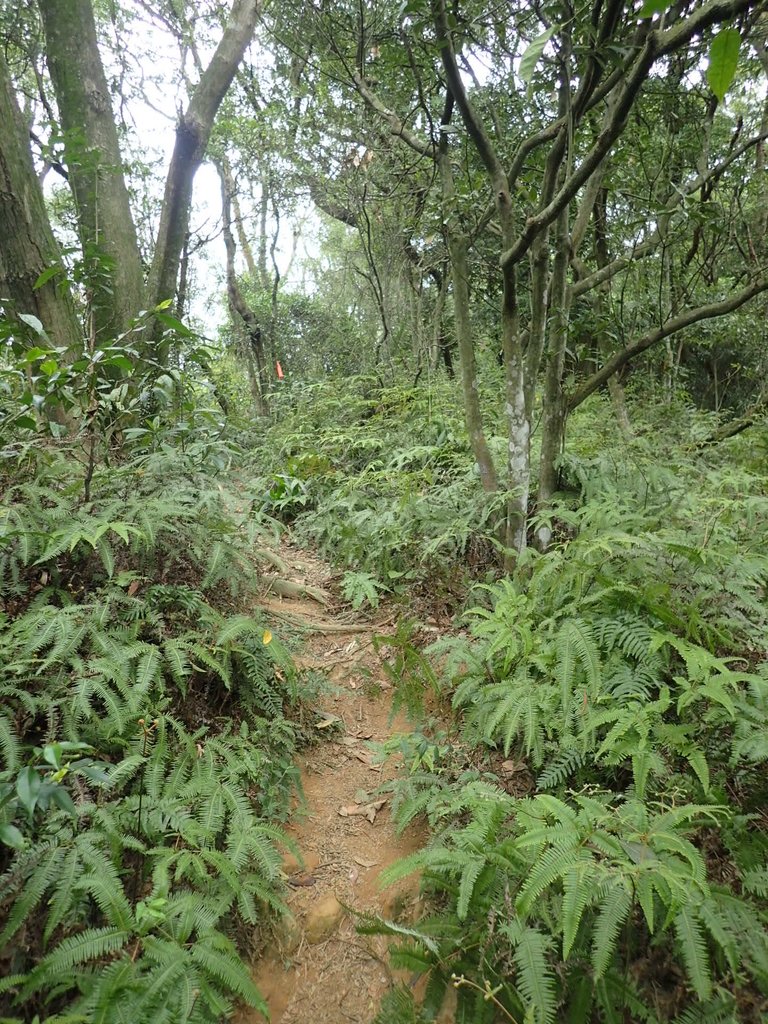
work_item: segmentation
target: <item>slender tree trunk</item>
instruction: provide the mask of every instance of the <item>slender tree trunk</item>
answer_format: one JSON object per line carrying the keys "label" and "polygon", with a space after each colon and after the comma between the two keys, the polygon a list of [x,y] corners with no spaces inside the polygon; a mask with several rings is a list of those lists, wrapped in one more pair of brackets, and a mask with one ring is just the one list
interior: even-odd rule
{"label": "slender tree trunk", "polygon": [[267,175],[265,171],[261,176],[261,191],[259,205],[259,227],[258,250],[258,283],[266,294],[270,288],[270,277],[267,265],[267,227],[270,193]]}
{"label": "slender tree trunk", "polygon": [[[175,298],[179,263],[184,239],[188,229],[194,177],[206,151],[215,116],[251,40],[260,14],[261,0],[234,0],[227,25],[210,63],[203,73],[186,110],[181,116],[176,132],[176,141],[167,178],[156,247],[149,277],[149,301],[152,307]],[[166,354],[158,344],[158,354],[162,360]]]}
{"label": "slender tree trunk", "polygon": [[75,200],[81,244],[88,268],[97,342],[106,343],[125,330],[144,305],[144,280],[136,232],[131,212],[113,110],[98,45],[91,0],[39,0],[46,41],[47,61],[57,100],[64,139],[65,160]]}
{"label": "slender tree trunk", "polygon": [[481,415],[473,335],[470,315],[469,276],[467,255],[468,241],[455,223],[455,190],[446,133],[442,133],[441,145],[438,159],[445,211],[444,226],[450,259],[453,288],[454,315],[459,352],[459,356],[466,425],[473,454],[475,458],[482,486],[486,492],[498,491],[498,478],[486,439]]}
{"label": "slender tree trunk", "polygon": [[233,190],[232,199],[232,212],[239,244],[242,253],[245,260],[247,270],[252,283],[255,286],[257,280],[256,269],[252,247],[246,233],[242,212],[237,192]]}
{"label": "slender tree trunk", "polygon": [[518,555],[525,549],[527,542],[527,521],[530,490],[530,450],[531,422],[528,411],[530,403],[525,354],[522,343],[517,296],[516,266],[505,269],[503,277],[502,338],[505,374],[505,408],[508,436],[507,467],[509,496],[507,502],[505,540],[505,568],[511,572]]}
{"label": "slender tree trunk", "polygon": [[226,252],[226,272],[228,301],[232,318],[242,323],[246,337],[246,363],[251,383],[251,390],[258,415],[268,415],[269,410],[265,393],[265,373],[263,345],[261,328],[255,313],[248,305],[239,286],[235,265],[236,246],[232,230],[232,203],[233,185],[230,166],[224,157],[216,163],[220,178],[222,202],[222,230]]}
{"label": "slender tree trunk", "polygon": [[[608,266],[610,262],[607,229],[607,189],[601,188],[595,200],[593,211],[595,239],[595,257],[598,270]],[[606,361],[611,356],[611,345],[604,326],[608,321],[611,286],[610,280],[606,280],[596,288],[594,306],[599,326],[597,336],[598,347],[602,360]],[[628,412],[624,390],[618,375],[614,374],[608,379],[607,386],[620,431],[626,440],[634,436]]]}
{"label": "slender tree trunk", "polygon": [[[564,207],[558,217],[555,235],[555,256],[552,275],[549,342],[546,357],[545,379],[543,397],[542,436],[539,472],[538,503],[540,508],[544,508],[552,498],[557,488],[557,472],[556,463],[563,446],[566,410],[562,387],[564,366],[568,335],[569,310],[567,280],[569,261],[569,218],[568,207]],[[549,530],[543,527],[538,536],[539,545],[543,550],[549,544]]]}
{"label": "slender tree trunk", "polygon": [[54,345],[67,348],[82,344],[82,332],[69,289],[57,275],[38,287],[34,287],[42,272],[61,263],[61,253],[52,232],[45,207],[41,186],[35,171],[27,139],[27,131],[17,104],[7,65],[0,50],[0,123],[3,127],[0,137],[0,282],[0,300],[9,299],[11,304],[5,306],[6,315],[29,314],[37,317]]}

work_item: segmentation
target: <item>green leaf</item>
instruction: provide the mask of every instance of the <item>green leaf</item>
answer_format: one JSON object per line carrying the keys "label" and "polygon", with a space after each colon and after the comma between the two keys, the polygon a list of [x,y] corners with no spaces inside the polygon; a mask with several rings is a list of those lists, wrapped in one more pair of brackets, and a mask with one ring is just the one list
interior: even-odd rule
{"label": "green leaf", "polygon": [[37,802],[41,786],[41,778],[34,768],[26,767],[18,774],[16,785],[16,791],[20,802],[27,811],[31,819]]}
{"label": "green leaf", "polygon": [[58,770],[61,766],[61,761],[62,747],[60,743],[53,743],[45,746],[43,750],[43,757],[45,761]]}
{"label": "green leaf", "polygon": [[24,354],[24,362],[30,364],[49,355],[49,350],[36,346],[27,350]]}
{"label": "green leaf", "polygon": [[712,41],[709,54],[709,63],[706,74],[707,82],[718,100],[722,101],[733,81],[737,67],[741,40],[739,32],[731,27],[720,30]]}
{"label": "green leaf", "polygon": [[18,850],[23,848],[24,844],[24,838],[21,832],[14,826],[10,824],[0,824],[0,843]]}
{"label": "green leaf", "polygon": [[37,334],[45,339],[46,335],[42,322],[35,316],[31,314],[19,313],[17,317]]}
{"label": "green leaf", "polygon": [[671,5],[671,0],[645,0],[640,13],[640,18],[643,19],[649,18],[656,14],[664,13]]}
{"label": "green leaf", "polygon": [[68,791],[60,785],[55,785],[50,792],[50,799],[63,810],[77,818],[77,812],[73,801]]}
{"label": "green leaf", "polygon": [[521,58],[519,68],[519,75],[524,83],[529,84],[531,80],[536,66],[542,54],[547,43],[553,36],[560,26],[555,24],[534,38],[527,48]]}
{"label": "green leaf", "polygon": [[710,999],[712,992],[712,984],[709,957],[700,922],[691,910],[684,906],[674,919],[674,926],[681,952],[692,987],[700,1000]]}
{"label": "green leaf", "polygon": [[39,289],[53,277],[63,272],[63,267],[59,264],[54,264],[41,273],[36,280],[33,286],[35,290]]}
{"label": "green leaf", "polygon": [[46,376],[51,376],[58,368],[58,362],[54,359],[50,358],[42,362],[39,369]]}
{"label": "green leaf", "polygon": [[104,360],[104,364],[107,365],[114,366],[128,373],[130,373],[133,369],[133,364],[131,360],[125,356],[120,355],[114,356]]}
{"label": "green leaf", "polygon": [[192,337],[193,333],[188,327],[175,317],[169,314],[158,311],[160,307],[155,312],[155,317],[165,328],[183,337]]}

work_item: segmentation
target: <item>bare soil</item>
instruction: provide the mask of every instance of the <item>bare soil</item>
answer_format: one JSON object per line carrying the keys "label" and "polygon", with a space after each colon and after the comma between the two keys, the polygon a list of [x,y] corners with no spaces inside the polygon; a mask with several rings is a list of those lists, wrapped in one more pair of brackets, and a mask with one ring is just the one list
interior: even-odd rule
{"label": "bare soil", "polygon": [[[397,835],[386,800],[376,791],[399,770],[392,760],[379,766],[370,747],[409,727],[404,719],[391,720],[391,692],[371,638],[394,627],[392,619],[369,621],[334,602],[276,597],[273,590],[264,600],[264,609],[287,622],[314,626],[297,658],[301,665],[321,671],[331,680],[332,692],[322,700],[320,743],[305,750],[299,758],[303,794],[288,830],[301,856],[285,856],[291,914],[253,968],[253,976],[269,1007],[271,1024],[368,1024],[377,1013],[381,997],[395,981],[387,961],[388,937],[357,934],[354,911],[371,912],[396,921],[412,921],[420,911],[418,879],[411,877],[385,889],[379,884],[382,870],[424,845],[427,830],[411,825],[403,835]],[[280,553],[295,580],[327,594],[332,570],[306,552],[285,548]],[[242,1010],[236,1024],[264,1024],[265,1018],[254,1010]]]}

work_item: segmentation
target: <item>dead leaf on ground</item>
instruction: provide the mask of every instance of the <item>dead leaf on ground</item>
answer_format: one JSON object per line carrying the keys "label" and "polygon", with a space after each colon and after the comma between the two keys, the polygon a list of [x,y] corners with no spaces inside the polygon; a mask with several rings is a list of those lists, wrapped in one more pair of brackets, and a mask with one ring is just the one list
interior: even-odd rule
{"label": "dead leaf on ground", "polygon": [[355,750],[352,755],[365,765],[371,770],[377,772],[381,772],[382,768],[382,764],[374,764],[372,761],[372,755],[366,751]]}
{"label": "dead leaf on ground", "polygon": [[343,806],[339,809],[338,814],[343,817],[354,816],[363,816],[372,824],[374,824],[377,813],[384,807],[388,800],[388,797],[378,799],[366,804],[354,804]]}
{"label": "dead leaf on ground", "polygon": [[369,869],[377,865],[380,862],[377,860],[366,860],[365,858],[354,856],[353,859],[355,863],[364,868]]}
{"label": "dead leaf on ground", "polygon": [[316,884],[316,878],[310,874],[296,874],[298,875],[293,875],[288,878],[288,884],[294,887],[308,887]]}

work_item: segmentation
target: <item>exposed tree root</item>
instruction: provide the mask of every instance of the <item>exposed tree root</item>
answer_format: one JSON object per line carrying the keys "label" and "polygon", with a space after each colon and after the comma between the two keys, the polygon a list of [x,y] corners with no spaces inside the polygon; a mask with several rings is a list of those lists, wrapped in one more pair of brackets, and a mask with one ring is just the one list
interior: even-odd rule
{"label": "exposed tree root", "polygon": [[329,601],[329,595],[318,588],[275,577],[267,580],[267,587],[268,591],[282,597],[293,599],[309,598],[327,608]]}

